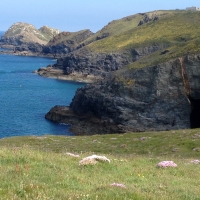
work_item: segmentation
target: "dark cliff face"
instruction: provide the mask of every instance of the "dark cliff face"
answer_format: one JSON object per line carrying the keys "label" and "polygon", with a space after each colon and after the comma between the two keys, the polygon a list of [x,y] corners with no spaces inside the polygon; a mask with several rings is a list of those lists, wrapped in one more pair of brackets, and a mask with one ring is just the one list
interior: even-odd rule
{"label": "dark cliff face", "polygon": [[89,30],[85,30],[81,31],[72,33],[68,32],[62,32],[50,40],[47,45],[43,48],[42,53],[46,54],[50,54],[59,55],[65,56],[66,54],[76,50],[86,45],[83,43],[82,42],[94,34]]}
{"label": "dark cliff face", "polygon": [[21,52],[25,51],[29,51],[35,53],[41,52],[43,48],[43,45],[36,43],[30,43],[28,44],[23,44],[19,46],[14,47],[14,51]]}
{"label": "dark cliff face", "polygon": [[105,77],[109,72],[114,71],[119,69],[123,66],[128,64],[129,62],[128,58],[125,55],[121,54],[97,54],[90,52],[84,53],[78,52],[80,53],[74,53],[69,54],[64,58],[62,58],[58,59],[57,64],[53,67],[58,68],[63,70],[65,75],[69,75],[74,73],[78,73],[83,75],[85,76],[92,75],[97,77]]}
{"label": "dark cliff face", "polygon": [[[194,115],[193,120],[199,115],[194,111],[200,106],[197,103],[200,98],[200,82],[198,77],[200,76],[200,57],[197,55],[193,56],[188,56],[183,59],[177,59],[160,65],[127,71],[125,73],[117,74],[110,80],[93,85],[88,85],[78,90],[70,106],[71,109],[78,115],[93,115],[98,118],[108,127],[113,124],[117,126],[119,132],[157,130],[166,130],[175,129],[190,128],[191,124],[191,115]],[[190,87],[188,92],[188,83]],[[193,108],[193,114],[191,113]]]}
{"label": "dark cliff face", "polygon": [[[63,70],[63,74],[65,75],[78,74],[86,77],[89,76],[95,76],[97,80],[98,79],[104,78],[111,72],[118,70],[132,62],[137,60],[158,50],[163,50],[166,46],[164,45],[159,45],[155,46],[149,46],[145,47],[135,48],[129,51],[122,53],[96,53],[92,52],[86,48],[81,49],[68,54],[63,57],[58,59],[56,64],[52,67],[55,69],[59,69]],[[48,47],[44,47],[43,50],[46,48]]]}

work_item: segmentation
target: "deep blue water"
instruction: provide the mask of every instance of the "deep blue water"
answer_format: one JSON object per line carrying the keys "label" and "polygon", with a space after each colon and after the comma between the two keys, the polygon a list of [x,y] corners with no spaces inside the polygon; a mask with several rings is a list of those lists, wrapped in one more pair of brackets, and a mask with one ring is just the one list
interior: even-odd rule
{"label": "deep blue water", "polygon": [[[11,51],[9,49],[1,48],[0,47],[0,51]],[[1,36],[5,33],[4,31],[0,31],[0,38],[1,40]]]}
{"label": "deep blue water", "polygon": [[4,31],[0,31],[0,39],[1,37],[4,33]]}
{"label": "deep blue water", "polygon": [[74,95],[77,88],[78,88],[84,85],[80,83],[70,82],[53,79],[45,78],[31,72],[32,71],[44,66],[55,63],[55,60],[45,58],[27,57],[8,55],[0,55],[0,138],[12,136],[31,135],[41,135],[45,134],[64,135],[68,135],[72,134],[68,130],[68,126],[54,123],[49,121],[44,118],[45,114],[55,105],[69,105]]}

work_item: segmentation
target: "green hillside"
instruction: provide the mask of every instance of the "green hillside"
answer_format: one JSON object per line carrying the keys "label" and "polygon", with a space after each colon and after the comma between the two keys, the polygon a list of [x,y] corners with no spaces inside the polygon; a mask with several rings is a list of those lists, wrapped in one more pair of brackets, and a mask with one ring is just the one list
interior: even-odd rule
{"label": "green hillside", "polygon": [[141,64],[139,60],[138,62],[131,65],[134,67],[145,66],[165,61],[172,58],[185,54],[198,52],[200,49],[200,12],[182,11],[162,11],[166,14],[162,16],[162,17],[155,21],[150,22],[123,32],[98,41],[96,41],[88,45],[94,52],[122,52],[127,51],[131,54],[132,49],[160,45],[166,46],[168,53],[165,54],[160,51],[148,56],[144,61],[143,59]]}
{"label": "green hillside", "polygon": [[121,33],[124,33],[122,32],[127,31],[137,26],[139,22],[142,18],[143,16],[141,14],[137,14],[135,15],[129,16],[121,19],[119,20],[113,20],[113,21],[109,23],[96,33],[92,36],[83,42],[87,44],[92,42],[96,40],[97,40],[105,35],[107,37]]}
{"label": "green hillside", "polygon": [[62,32],[57,35],[50,40],[47,44],[47,46],[51,46],[55,45],[54,46],[62,43],[65,44],[71,45],[73,46],[77,46],[83,41],[87,38],[91,36],[92,35],[94,34],[89,30],[87,28],[86,30],[82,30],[77,32]]}
{"label": "green hillside", "polygon": [[6,43],[4,44],[9,44],[9,40],[13,40],[11,43],[15,43],[13,41],[20,41],[20,43],[34,43],[45,44],[54,36],[59,33],[59,30],[57,29],[51,28],[47,26],[44,26],[39,29],[35,29],[37,28],[32,25],[27,23],[20,22],[18,22],[14,24],[4,33],[1,40]]}

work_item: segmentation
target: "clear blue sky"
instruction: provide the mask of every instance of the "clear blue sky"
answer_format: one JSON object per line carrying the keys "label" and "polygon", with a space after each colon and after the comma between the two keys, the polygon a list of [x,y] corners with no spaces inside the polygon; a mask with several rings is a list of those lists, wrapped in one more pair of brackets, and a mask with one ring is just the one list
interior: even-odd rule
{"label": "clear blue sky", "polygon": [[142,12],[145,12],[157,10],[180,9],[185,9],[186,7],[195,6],[200,7],[200,0],[132,0],[0,0],[0,30],[3,31],[7,30],[13,23],[18,22],[25,22],[34,25],[37,29],[44,25],[47,25],[54,28],[57,28],[62,31],[72,31],[70,32],[78,31],[84,29],[89,29],[94,32],[98,31],[109,22],[116,19]]}

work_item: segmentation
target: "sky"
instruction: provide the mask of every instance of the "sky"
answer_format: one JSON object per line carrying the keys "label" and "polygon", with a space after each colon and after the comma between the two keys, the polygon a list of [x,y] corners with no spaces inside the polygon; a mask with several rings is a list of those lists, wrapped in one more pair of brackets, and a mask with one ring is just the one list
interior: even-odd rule
{"label": "sky", "polygon": [[67,31],[72,32],[79,31],[85,29],[89,29],[93,32],[96,32],[113,20],[117,20],[130,15],[157,10],[165,10],[184,9],[193,6],[200,7],[200,0],[133,0],[0,0],[0,31],[5,31],[13,24],[17,22],[23,22],[28,23],[33,25],[38,29],[45,25],[55,28],[59,29],[61,31]]}

